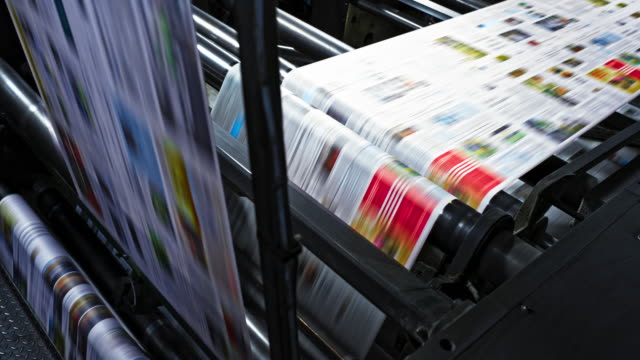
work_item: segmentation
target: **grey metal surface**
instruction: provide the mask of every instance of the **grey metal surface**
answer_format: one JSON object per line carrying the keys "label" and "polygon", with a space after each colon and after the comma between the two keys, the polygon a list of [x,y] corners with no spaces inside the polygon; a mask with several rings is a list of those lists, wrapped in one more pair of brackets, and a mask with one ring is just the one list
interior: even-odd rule
{"label": "grey metal surface", "polygon": [[[200,45],[208,39],[210,44],[221,48],[231,54],[232,56],[239,57],[240,51],[240,47],[237,38],[237,32],[226,24],[196,7],[192,7],[194,23],[197,31],[198,43]],[[283,76],[288,72],[295,69],[295,65],[283,58],[279,58],[281,76]],[[202,59],[209,57],[206,53],[203,53],[202,49],[198,47]],[[235,65],[239,60],[232,63],[225,61],[231,65]],[[226,74],[226,68],[222,77]]]}
{"label": "grey metal surface", "polygon": [[444,20],[462,15],[457,12],[446,7],[429,0],[399,0],[400,2],[423,12],[438,19]]}
{"label": "grey metal surface", "polygon": [[4,271],[0,270],[0,360],[11,359],[40,360],[59,360],[60,357],[49,340],[46,336],[28,307],[6,275]]}
{"label": "grey metal surface", "polygon": [[51,165],[52,170],[57,172],[66,181],[70,184],[72,183],[64,158],[62,144],[59,140],[50,121],[47,116],[47,111],[45,106],[38,96],[20,76],[7,63],[0,59],[0,107],[0,114],[5,113],[11,115],[6,117],[12,129],[28,142],[43,162]]}
{"label": "grey metal surface", "polygon": [[353,50],[353,48],[339,40],[304,22],[280,9],[277,9],[278,32],[281,39],[290,44],[300,51],[305,52],[318,58],[318,60],[342,54]]}

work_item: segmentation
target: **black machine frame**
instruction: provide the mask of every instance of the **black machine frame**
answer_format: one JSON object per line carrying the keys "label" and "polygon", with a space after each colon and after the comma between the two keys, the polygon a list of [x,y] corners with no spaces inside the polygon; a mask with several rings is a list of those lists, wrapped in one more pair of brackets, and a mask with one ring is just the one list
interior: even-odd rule
{"label": "black machine frame", "polygon": [[[629,358],[635,356],[635,338],[637,322],[640,318],[635,301],[637,297],[637,277],[632,274],[638,263],[638,246],[640,242],[640,182],[637,176],[616,198],[601,208],[527,268],[482,301],[456,322],[435,336],[407,359],[476,359],[481,358],[504,359],[538,359],[542,356],[553,359],[566,358],[598,359],[605,358]],[[593,328],[599,329],[597,336],[592,333]],[[579,336],[579,341],[573,341],[572,336]],[[614,266],[614,261],[622,261],[620,265]],[[610,268],[600,268],[608,264]],[[546,329],[550,334],[542,333]],[[608,307],[615,303],[616,307]]]}

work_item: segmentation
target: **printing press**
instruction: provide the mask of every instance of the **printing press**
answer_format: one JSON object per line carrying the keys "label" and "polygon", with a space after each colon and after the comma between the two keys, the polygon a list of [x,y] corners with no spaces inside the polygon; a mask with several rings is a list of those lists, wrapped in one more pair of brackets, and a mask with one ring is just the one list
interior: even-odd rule
{"label": "printing press", "polygon": [[[63,248],[99,298],[119,322],[136,347],[149,359],[269,358],[274,359],[501,359],[627,358],[634,355],[640,284],[635,272],[640,259],[640,159],[640,94],[516,179],[513,186],[497,191],[480,209],[455,198],[441,207],[410,267],[385,253],[373,242],[305,190],[282,170],[287,132],[283,135],[280,85],[292,71],[446,21],[494,5],[481,0],[448,0],[254,1],[194,1],[191,10],[214,136],[240,284],[250,354],[217,353],[165,296],[117,239],[123,236],[107,229],[74,189],[74,175],[68,169],[66,143],[60,139],[35,82],[7,6],[2,5],[3,44],[0,65],[0,197],[20,196]],[[4,271],[0,305],[10,306],[1,321],[0,358],[68,359],[43,327],[16,276]],[[239,132],[215,119],[232,81],[241,82],[245,100],[237,104],[251,126]],[[290,96],[288,90],[282,90],[282,100]]]}

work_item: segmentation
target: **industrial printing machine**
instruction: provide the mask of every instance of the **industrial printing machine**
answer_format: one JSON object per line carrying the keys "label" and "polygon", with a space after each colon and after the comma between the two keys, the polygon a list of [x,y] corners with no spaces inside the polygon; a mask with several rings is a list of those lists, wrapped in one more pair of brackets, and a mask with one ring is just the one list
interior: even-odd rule
{"label": "industrial printing machine", "polygon": [[[288,185],[289,209],[294,239],[387,316],[366,359],[494,359],[627,358],[635,353],[640,282],[635,274],[640,262],[640,157],[636,157],[606,176],[595,177],[593,170],[623,148],[637,149],[640,143],[640,122],[632,119],[640,114],[638,98],[627,107],[610,116],[583,136],[599,144],[567,161],[552,156],[520,179],[533,189],[523,200],[501,191],[482,214],[456,200],[447,206],[435,224],[415,265],[410,271],[386,255],[293,184]],[[213,356],[87,209],[71,189],[62,150],[44,106],[31,83],[18,45],[7,45],[0,61],[0,164],[4,170],[0,175],[0,196],[19,193],[42,218],[134,338],[153,359],[207,359]],[[279,71],[281,77],[294,68],[353,50],[334,36],[348,38],[355,47],[415,29],[486,6],[482,1],[354,0],[347,3],[339,1],[282,1],[279,6],[305,19],[309,24],[280,9],[275,19],[251,12],[268,24],[277,22],[279,43],[266,44],[267,57],[279,54],[278,69],[244,53],[244,63],[259,78],[262,71]],[[325,359],[355,358],[328,329],[315,328],[307,319],[314,309],[299,308],[293,327],[275,327],[277,312],[265,311],[277,296],[263,286],[264,272],[241,251],[236,252],[253,358],[294,358],[284,345],[290,342],[300,350],[300,358]],[[197,33],[198,50],[210,96],[214,98],[230,68],[240,62],[242,45],[257,51],[257,39],[238,35],[229,18],[231,4],[194,0],[193,18]],[[27,306],[3,273],[2,294],[20,319],[18,327],[8,315],[0,324],[14,330],[2,333],[0,357],[16,355],[40,359],[59,357],[34,320]],[[216,131],[216,148],[227,197],[255,198],[248,150],[224,131]],[[561,214],[572,228],[557,234],[548,228],[549,218]],[[376,23],[381,32],[361,34],[357,28],[363,21]],[[234,238],[241,235],[246,219],[231,219]],[[300,251],[294,245],[285,254],[283,261]],[[5,33],[14,36],[9,21],[3,21]],[[257,211],[271,211],[259,205]]]}

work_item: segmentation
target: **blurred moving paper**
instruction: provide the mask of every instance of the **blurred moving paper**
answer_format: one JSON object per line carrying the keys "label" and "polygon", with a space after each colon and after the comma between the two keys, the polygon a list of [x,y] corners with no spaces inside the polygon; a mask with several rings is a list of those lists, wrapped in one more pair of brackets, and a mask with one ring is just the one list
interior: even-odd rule
{"label": "blurred moving paper", "polygon": [[482,212],[496,193],[514,184],[525,173],[572,142],[589,129],[640,94],[640,0],[616,1],[575,0],[506,0],[495,5],[384,41],[296,69],[287,74],[282,86],[306,102],[330,116],[472,207]]}
{"label": "blurred moving paper", "polygon": [[42,0],[6,0],[41,93],[67,154],[66,160],[73,176],[76,189],[85,203],[111,232],[148,277],[209,347],[221,358],[247,358],[249,346],[242,302],[219,171],[209,121],[201,69],[196,50],[190,3],[186,0],[104,1]]}

